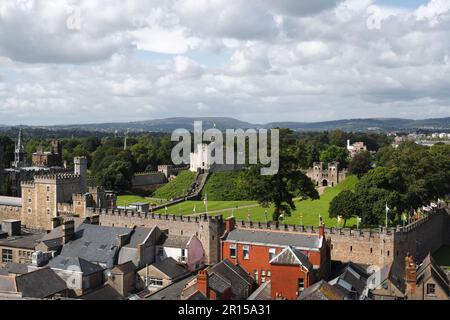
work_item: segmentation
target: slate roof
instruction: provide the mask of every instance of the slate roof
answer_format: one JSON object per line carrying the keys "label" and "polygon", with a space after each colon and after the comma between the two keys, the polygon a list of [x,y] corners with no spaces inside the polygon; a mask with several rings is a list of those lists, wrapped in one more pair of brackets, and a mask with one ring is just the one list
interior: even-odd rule
{"label": "slate roof", "polygon": [[195,279],[196,279],[196,276],[192,276],[183,279],[170,285],[147,297],[145,298],[148,300],[180,300],[182,292],[186,285]]}
{"label": "slate roof", "polygon": [[166,275],[171,279],[174,279],[187,274],[190,272],[178,264],[177,263],[173,258],[168,258],[153,264],[152,266],[160,271]]}
{"label": "slate roof", "polygon": [[92,225],[84,223],[75,231],[75,240],[71,241],[62,247],[61,255],[67,257],[79,257],[93,263],[98,263],[104,265],[108,268],[112,268],[114,266],[118,252],[117,241],[118,236],[125,234],[129,236],[133,230],[126,228],[118,228]]}
{"label": "slate roof", "polygon": [[311,286],[303,291],[299,296],[298,300],[345,300],[346,296],[345,292],[338,287],[331,285],[325,281],[321,280],[321,281]]}
{"label": "slate roof", "polygon": [[0,205],[11,206],[22,207],[22,198],[14,197],[12,197],[0,196]]}
{"label": "slate roof", "polygon": [[51,260],[47,266],[53,269],[63,270],[78,271],[82,272],[84,276],[90,275],[94,273],[101,272],[105,269],[98,265],[97,265],[78,257],[67,257],[60,255]]}
{"label": "slate roof", "polygon": [[153,230],[153,229],[146,228],[142,227],[137,227],[132,233],[130,238],[129,243],[124,246],[125,247],[137,248],[140,244],[144,243],[144,242]]}
{"label": "slate roof", "polygon": [[13,274],[24,274],[29,272],[28,270],[28,266],[29,265],[10,262],[5,265],[4,268],[0,269],[0,274],[6,275]]}
{"label": "slate roof", "polygon": [[423,260],[422,264],[418,267],[416,277],[417,275],[417,284],[421,283],[421,282],[426,280],[431,277],[437,282],[442,289],[446,292],[447,296],[449,295],[449,280],[446,274],[438,265],[431,256],[429,253],[426,258]]}
{"label": "slate roof", "polygon": [[249,296],[248,300],[262,300],[264,301],[271,300],[271,281],[268,281],[264,283],[250,296]]}
{"label": "slate roof", "polygon": [[279,246],[291,246],[302,249],[313,250],[319,250],[322,246],[322,238],[317,234],[311,234],[275,231],[242,229],[236,228],[227,235],[226,241],[233,242]]}
{"label": "slate roof", "polygon": [[132,261],[129,261],[122,264],[115,266],[111,271],[114,273],[119,273],[124,274],[133,273],[136,269],[136,268]]}
{"label": "slate roof", "polygon": [[208,282],[209,286],[209,288],[221,294],[225,293],[228,289],[230,289],[232,285],[230,281],[227,280],[215,273],[213,273],[209,278]]}
{"label": "slate roof", "polygon": [[191,237],[182,236],[174,235],[168,235],[164,233],[163,233],[160,238],[158,242],[159,246],[184,249],[186,248],[191,238]]}
{"label": "slate roof", "polygon": [[284,265],[296,265],[305,267],[308,270],[312,270],[313,266],[306,255],[304,253],[297,249],[289,246],[280,253],[280,254],[273,258],[270,262],[271,264]]}
{"label": "slate roof", "polygon": [[343,290],[349,298],[358,299],[362,295],[368,284],[367,281],[370,276],[365,269],[358,265],[351,262],[346,265],[346,266],[338,277],[331,281],[330,282],[331,285],[340,287],[339,289]]}
{"label": "slate roof", "polygon": [[255,281],[242,267],[235,265],[226,259],[218,263],[207,270],[211,276],[214,272],[228,281],[231,285],[231,289],[234,296],[241,299],[245,289],[254,285]]}
{"label": "slate roof", "polygon": [[43,233],[24,233],[23,231],[22,235],[18,236],[12,236],[5,239],[0,240],[0,246],[2,246],[14,248],[34,250],[44,235]]}
{"label": "slate roof", "polygon": [[405,270],[401,265],[396,262],[393,262],[390,269],[389,274],[389,279],[393,285],[398,288],[400,292],[405,293],[406,293],[406,287],[407,287],[405,279]]}
{"label": "slate roof", "polygon": [[81,300],[105,301],[110,301],[125,300],[125,298],[118,292],[112,287],[109,285],[105,285],[100,288],[94,291],[80,297]]}
{"label": "slate roof", "polygon": [[[47,234],[44,235],[42,239],[43,242],[54,240],[55,241],[60,241],[61,244],[62,242],[61,238],[62,238],[63,233],[62,235],[62,226],[58,226],[58,227],[52,230]],[[75,231],[77,231],[80,226],[85,223],[85,219],[81,218],[74,217],[69,219],[75,222],[74,223]]]}
{"label": "slate roof", "polygon": [[43,268],[23,275],[17,276],[16,279],[17,291],[22,293],[23,297],[29,297],[43,299],[66,290],[67,288],[65,281],[60,278],[54,271],[49,268]]}

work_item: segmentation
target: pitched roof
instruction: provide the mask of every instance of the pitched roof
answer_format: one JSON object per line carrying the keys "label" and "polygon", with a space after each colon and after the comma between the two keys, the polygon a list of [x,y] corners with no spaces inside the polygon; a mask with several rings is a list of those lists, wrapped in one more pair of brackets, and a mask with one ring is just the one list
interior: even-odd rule
{"label": "pitched roof", "polygon": [[213,273],[209,278],[208,282],[209,286],[209,288],[221,294],[225,293],[228,289],[230,289],[232,285],[230,281],[226,279],[225,279],[216,273]]}
{"label": "pitched roof", "polygon": [[192,276],[183,279],[168,286],[157,292],[146,297],[147,300],[179,300],[181,299],[181,295],[186,285],[196,279],[196,276]]}
{"label": "pitched roof", "polygon": [[207,270],[209,275],[215,273],[219,275],[223,278],[227,280],[231,284],[231,288],[233,295],[239,298],[242,298],[242,295],[247,288],[254,285],[255,281],[242,267],[235,265],[226,259],[218,263]]}
{"label": "pitched roof", "polygon": [[339,276],[330,282],[330,285],[337,286],[347,294],[351,298],[359,298],[363,293],[367,286],[367,281],[370,276],[366,271],[366,270],[356,264],[349,262]]}
{"label": "pitched roof", "polygon": [[115,273],[120,273],[124,274],[133,273],[135,272],[136,268],[133,262],[131,261],[129,261],[122,264],[116,265],[111,271]]}
{"label": "pitched roof", "polygon": [[0,269],[0,274],[8,275],[11,274],[24,274],[29,272],[28,270],[28,266],[29,265],[10,262],[5,265],[4,268]]}
{"label": "pitched roof", "polygon": [[173,258],[168,258],[153,264],[151,265],[166,275],[171,279],[174,279],[187,274],[190,272],[178,264],[177,263]]}
{"label": "pitched roof", "polygon": [[346,295],[340,288],[335,286],[331,286],[328,282],[321,280],[321,281],[311,286],[303,291],[299,296],[298,300],[344,300]]}
{"label": "pitched roof", "polygon": [[305,267],[308,271],[312,270],[313,266],[306,255],[298,249],[288,246],[281,253],[275,257],[270,261],[270,264],[289,265],[296,265]]}
{"label": "pitched roof", "polygon": [[242,229],[236,228],[227,235],[226,241],[243,243],[268,245],[275,246],[292,246],[300,249],[317,250],[321,248],[323,240],[318,234],[312,234],[288,232],[269,230],[264,230]]}
{"label": "pitched roof", "polygon": [[51,269],[67,270],[72,271],[77,271],[81,272],[85,275],[89,275],[94,273],[101,272],[105,269],[104,268],[96,264],[90,262],[82,258],[78,257],[67,257],[60,255],[51,260],[48,265]]}
{"label": "pitched roof", "polygon": [[178,248],[185,249],[190,241],[191,237],[182,236],[174,235],[168,235],[164,233],[163,233],[160,238],[158,245],[166,247],[174,248]]}
{"label": "pitched roof", "polygon": [[23,232],[22,231],[22,235],[18,236],[12,236],[2,240],[0,240],[0,246],[15,248],[34,250],[35,248],[41,240],[45,233]]}
{"label": "pitched roof", "polygon": [[416,278],[417,276],[417,284],[421,283],[421,282],[426,280],[430,277],[432,277],[446,293],[448,297],[450,291],[449,288],[449,280],[446,274],[439,266],[434,260],[429,253],[425,258],[422,263],[418,268]]}
{"label": "pitched roof", "polygon": [[78,229],[75,233],[75,240],[71,241],[62,247],[61,255],[68,257],[79,257],[91,262],[106,265],[107,269],[114,266],[119,249],[117,246],[117,239],[119,235],[126,235],[129,237],[133,230],[126,228],[120,228],[92,225],[84,223]]}
{"label": "pitched roof", "polygon": [[103,286],[98,289],[80,297],[81,300],[86,300],[103,301],[124,300],[125,298],[117,291],[114,288],[107,284]]}
{"label": "pitched roof", "polygon": [[143,243],[148,237],[153,230],[153,229],[141,227],[136,227],[132,233],[128,244],[124,246],[127,247],[135,248],[139,245]]}
{"label": "pitched roof", "polygon": [[61,292],[67,289],[66,282],[59,277],[54,271],[49,268],[43,268],[23,275],[17,276],[16,279],[17,291],[22,293],[23,297],[30,297],[43,299],[49,297],[53,295]]}
{"label": "pitched roof", "polygon": [[250,296],[249,296],[248,300],[271,300],[271,281],[268,281],[264,283]]}

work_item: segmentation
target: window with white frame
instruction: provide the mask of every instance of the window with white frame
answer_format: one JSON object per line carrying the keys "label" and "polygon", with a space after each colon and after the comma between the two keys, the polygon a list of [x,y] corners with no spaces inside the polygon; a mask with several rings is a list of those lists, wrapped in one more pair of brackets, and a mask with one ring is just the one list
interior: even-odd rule
{"label": "window with white frame", "polygon": [[230,245],[230,258],[236,258],[236,249],[237,249],[236,245]]}
{"label": "window with white frame", "polygon": [[9,249],[2,249],[2,263],[8,263],[13,261],[13,251]]}
{"label": "window with white frame", "polygon": [[276,254],[276,250],[275,248],[271,248],[270,250],[269,248],[269,261],[270,261],[274,258]]}
{"label": "window with white frame", "polygon": [[249,260],[250,256],[249,257],[250,251],[250,246],[247,246],[247,245],[243,247],[243,256],[244,260]]}

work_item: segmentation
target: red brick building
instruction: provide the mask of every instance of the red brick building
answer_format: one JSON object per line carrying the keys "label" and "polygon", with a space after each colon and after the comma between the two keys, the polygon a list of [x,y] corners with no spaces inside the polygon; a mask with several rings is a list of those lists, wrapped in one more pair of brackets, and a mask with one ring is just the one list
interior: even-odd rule
{"label": "red brick building", "polygon": [[[330,252],[330,243],[326,241],[324,234],[324,226],[319,227],[318,233],[265,229],[240,228],[235,226],[235,222],[233,218],[226,221],[226,231],[222,241],[222,258],[227,259],[243,268],[253,277],[259,285],[271,280],[273,295],[285,293],[284,298],[295,298],[301,290],[305,289],[318,280],[325,278],[329,274],[331,265]],[[274,258],[285,257],[290,255],[292,259],[286,259],[287,263],[280,263],[281,259]],[[287,286],[287,283],[293,284],[289,291],[279,289]]]}

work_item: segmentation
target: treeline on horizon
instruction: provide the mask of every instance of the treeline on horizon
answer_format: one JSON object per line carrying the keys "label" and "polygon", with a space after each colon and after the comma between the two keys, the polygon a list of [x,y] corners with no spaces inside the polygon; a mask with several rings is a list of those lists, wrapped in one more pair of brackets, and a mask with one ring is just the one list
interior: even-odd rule
{"label": "treeline on horizon", "polygon": [[[339,130],[327,132],[304,133],[283,129],[281,134],[280,173],[271,177],[261,177],[257,166],[252,166],[240,174],[239,182],[234,185],[237,190],[234,195],[240,194],[244,198],[257,200],[264,205],[275,205],[276,209],[272,217],[277,221],[282,214],[288,215],[292,210],[293,199],[299,196],[313,199],[318,197],[312,182],[306,178],[305,171],[315,162],[324,162],[339,161],[342,166],[360,178],[354,192],[339,195],[332,204],[330,215],[341,215],[348,219],[357,215],[362,218],[363,225],[377,225],[385,220],[384,209],[387,202],[391,209],[389,218],[391,222],[398,222],[402,212],[409,212],[450,193],[450,145],[438,144],[430,148],[418,145],[413,142],[405,142],[396,149],[391,146],[393,138],[384,134],[370,133],[350,133]],[[100,134],[96,135],[59,137],[63,145],[63,159],[71,167],[75,156],[87,156],[90,175],[100,184],[119,193],[132,192],[132,177],[136,172],[155,171],[160,164],[171,164],[171,151],[176,142],[172,142],[169,134],[159,133],[130,134],[127,140],[127,150],[124,150],[124,137]],[[30,137],[25,130],[24,141],[29,162],[39,146],[48,151],[51,140],[57,137]],[[4,167],[8,167],[14,156],[14,140],[5,135],[0,135],[0,145],[5,151],[2,160]],[[347,140],[364,142],[370,152],[364,152],[351,160],[346,150]]]}

